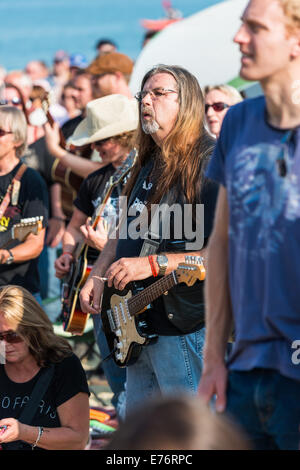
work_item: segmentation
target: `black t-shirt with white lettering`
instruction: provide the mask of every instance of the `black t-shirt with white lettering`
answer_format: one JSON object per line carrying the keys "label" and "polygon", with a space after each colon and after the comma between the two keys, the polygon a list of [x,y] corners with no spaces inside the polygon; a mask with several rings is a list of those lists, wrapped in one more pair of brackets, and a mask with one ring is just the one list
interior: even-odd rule
{"label": "black t-shirt with white lettering", "polygon": [[[76,395],[81,392],[89,394],[89,391],[86,376],[80,361],[76,355],[73,354],[63,359],[60,363],[55,364],[55,371],[49,386],[34,416],[30,425],[35,426],[39,426],[51,428],[60,427],[61,425],[58,414],[57,408],[64,403]],[[30,381],[23,383],[17,383],[10,380],[6,373],[4,365],[0,365],[0,420],[6,418],[13,418],[18,419],[24,407],[28,401],[34,387],[42,372],[42,368]],[[29,444],[27,448],[32,448]]]}
{"label": "black t-shirt with white lettering", "polygon": [[[42,227],[47,226],[48,216],[48,196],[46,184],[38,172],[28,167],[22,176],[18,202],[15,206],[11,201],[0,221],[0,243],[1,241],[1,234],[9,230],[23,219],[29,219],[35,217],[43,217]],[[23,287],[33,294],[39,292],[40,288],[39,284],[38,263],[38,257],[21,263],[13,263],[9,265],[3,264],[0,265],[0,286],[11,284],[18,285]],[[0,177],[0,205],[5,195],[8,187],[21,165],[21,161],[11,172]],[[12,248],[24,242],[16,240],[12,240],[6,248]]]}
{"label": "black t-shirt with white lettering", "polygon": [[[115,167],[111,164],[110,164],[90,174],[82,183],[77,196],[74,202],[74,206],[82,212],[88,217],[92,217],[95,211],[103,199],[108,188],[106,185],[111,177],[116,171]],[[126,180],[124,179],[121,183],[114,187],[105,207],[101,217],[103,217],[111,228],[114,224],[118,216],[118,199]],[[92,248],[89,248],[88,253],[88,258],[91,262],[97,258],[100,252]]]}
{"label": "black t-shirt with white lettering", "polygon": [[[139,233],[140,225],[134,221],[138,221],[140,215],[149,199],[150,193],[153,189],[153,183],[149,175],[150,169],[148,174],[140,184],[141,186],[133,188],[134,196],[130,206],[127,211],[127,228],[118,241],[116,256],[116,260],[125,257],[139,257],[144,241],[144,239],[131,234],[135,231]],[[152,308],[147,309],[141,316],[146,319],[149,330],[152,333],[162,335],[178,335],[183,333],[174,325],[170,322],[166,314],[162,298],[161,296],[152,302]],[[212,230],[216,202],[218,191],[218,185],[212,181],[204,178],[200,198],[201,202],[204,206],[204,225],[203,230],[204,242],[205,247]],[[170,235],[168,239],[162,239],[159,247],[157,253],[178,253],[187,251],[186,244],[194,241],[185,237],[185,231],[182,230],[182,236],[176,236],[176,225],[173,218],[170,218]],[[145,280],[136,282],[135,284],[144,288],[154,283],[158,279],[151,276]],[[199,293],[199,298],[203,298],[204,303],[204,282],[196,281],[193,289],[198,289]],[[191,288],[184,284],[180,284],[176,289],[186,296],[191,292]],[[177,195],[171,204],[178,203],[182,209],[182,214],[184,214],[184,202],[181,196]],[[183,230],[185,221],[182,219],[182,228]]]}

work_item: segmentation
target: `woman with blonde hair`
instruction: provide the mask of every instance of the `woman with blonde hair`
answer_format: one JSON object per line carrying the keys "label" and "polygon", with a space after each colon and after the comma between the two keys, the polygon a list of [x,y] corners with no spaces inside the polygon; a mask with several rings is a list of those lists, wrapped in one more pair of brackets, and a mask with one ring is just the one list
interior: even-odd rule
{"label": "woman with blonde hair", "polygon": [[205,96],[205,111],[206,119],[209,130],[211,134],[218,138],[222,127],[223,120],[229,108],[234,105],[242,101],[243,99],[242,95],[240,94],[238,90],[231,86],[226,84],[221,84],[223,85],[206,86],[204,90]]}
{"label": "woman with blonde hair", "polygon": [[[52,324],[43,310],[31,294],[23,288],[18,286],[8,285],[0,289],[0,344],[4,363],[0,365],[0,444],[4,450],[33,448],[53,450],[83,449],[87,443],[89,434],[89,393],[84,371],[78,358],[74,355],[68,342],[54,334]],[[25,414],[33,416],[28,423]],[[35,392],[39,386],[43,392]]]}

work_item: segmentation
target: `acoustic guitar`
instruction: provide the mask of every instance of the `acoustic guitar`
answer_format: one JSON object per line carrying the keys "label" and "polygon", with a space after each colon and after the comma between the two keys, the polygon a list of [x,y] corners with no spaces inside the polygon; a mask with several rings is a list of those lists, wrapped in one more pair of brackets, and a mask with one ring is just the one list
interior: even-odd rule
{"label": "acoustic guitar", "polygon": [[[84,331],[89,315],[81,311],[79,299],[79,294],[81,289],[85,283],[90,273],[92,266],[88,264],[87,254],[89,246],[84,242],[80,242],[77,246],[73,255],[73,259],[69,273],[64,279],[62,289],[62,313],[64,330],[70,332],[75,335],[82,335]],[[114,188],[120,183],[130,171],[134,163],[136,156],[136,150],[132,150],[123,164],[111,177],[107,183],[104,190],[101,202],[98,206],[90,222],[91,225],[95,230]]]}

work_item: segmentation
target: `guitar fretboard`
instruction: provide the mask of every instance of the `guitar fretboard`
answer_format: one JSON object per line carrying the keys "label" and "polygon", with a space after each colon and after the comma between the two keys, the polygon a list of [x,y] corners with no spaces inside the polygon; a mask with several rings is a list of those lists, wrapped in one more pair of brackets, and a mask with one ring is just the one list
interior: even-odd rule
{"label": "guitar fretboard", "polygon": [[175,271],[163,277],[159,280],[142,291],[129,299],[127,304],[129,309],[130,315],[134,316],[138,314],[142,310],[149,304],[178,283]]}

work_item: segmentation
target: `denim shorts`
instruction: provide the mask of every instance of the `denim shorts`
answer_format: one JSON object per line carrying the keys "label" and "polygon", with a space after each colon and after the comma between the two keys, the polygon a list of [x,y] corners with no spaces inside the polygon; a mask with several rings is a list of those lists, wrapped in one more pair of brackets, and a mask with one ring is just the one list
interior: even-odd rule
{"label": "denim shorts", "polygon": [[267,450],[299,450],[300,440],[300,434],[299,430],[300,422],[300,382],[288,378],[283,376],[274,370],[266,369],[254,369],[250,371],[230,371],[227,391],[227,405],[226,412],[230,414],[244,429],[248,435],[254,449]]}

